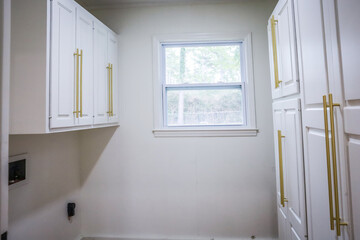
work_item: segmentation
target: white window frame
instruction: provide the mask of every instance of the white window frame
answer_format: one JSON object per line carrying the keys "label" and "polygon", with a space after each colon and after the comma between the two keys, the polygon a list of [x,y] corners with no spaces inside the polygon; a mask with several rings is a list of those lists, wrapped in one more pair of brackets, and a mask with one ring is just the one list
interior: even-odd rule
{"label": "white window frame", "polygon": [[[155,137],[224,137],[229,136],[233,137],[240,136],[256,136],[258,131],[256,127],[255,112],[255,99],[252,57],[251,33],[241,34],[243,33],[235,33],[227,34],[174,34],[153,36],[153,77],[154,121],[154,127],[153,132]],[[242,83],[236,83],[222,84],[220,85],[239,86],[245,91],[243,104],[244,104],[245,117],[243,125],[217,125],[195,126],[165,126],[166,120],[165,107],[163,102],[165,101],[165,87],[180,87],[184,85],[164,84],[164,73],[162,67],[164,66],[163,57],[164,45],[169,45],[194,44],[199,43],[203,44],[226,43],[237,43],[241,41],[241,50],[244,51],[241,68],[242,72]],[[220,87],[218,84],[197,84],[196,86],[200,88],[205,86]],[[195,83],[190,85],[194,87]]]}

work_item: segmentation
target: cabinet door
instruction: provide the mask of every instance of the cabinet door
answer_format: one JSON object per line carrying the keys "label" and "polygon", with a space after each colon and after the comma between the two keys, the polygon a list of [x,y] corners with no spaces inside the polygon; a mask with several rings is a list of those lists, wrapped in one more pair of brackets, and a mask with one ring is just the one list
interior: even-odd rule
{"label": "cabinet door", "polygon": [[[334,143],[332,149],[332,139],[329,122],[329,131],[325,131],[323,100],[323,95],[327,96],[327,104],[329,100],[328,93],[333,92],[336,103],[341,97],[339,89],[340,84],[336,84],[335,63],[335,52],[332,45],[334,41],[332,27],[335,17],[331,15],[331,1],[313,0],[295,0],[295,8],[297,28],[300,77],[302,81],[303,103],[303,109],[302,113],[304,146],[307,209],[308,231],[309,239],[349,239],[349,228],[341,225],[341,236],[337,236],[336,229],[330,230],[332,220],[330,216],[331,210],[339,209],[340,217],[342,221],[350,222],[348,214],[348,195],[346,162],[344,151],[344,144],[343,117],[338,108],[334,108]],[[336,173],[338,177],[336,184],[339,190],[338,194],[339,200],[338,209],[335,204],[335,192],[334,169],[334,163],[339,167]],[[326,149],[326,141],[328,135],[330,148]],[[330,171],[328,175],[328,158],[330,162]],[[331,114],[326,114],[329,121]],[[332,181],[328,182],[329,176]]]}
{"label": "cabinet door", "polygon": [[321,107],[322,101],[322,96],[328,94],[329,85],[328,82],[328,77],[326,72],[327,64],[326,60],[325,35],[322,19],[322,7],[321,0],[295,0],[298,15],[297,20],[297,26],[298,34],[297,32],[298,46],[299,46],[298,51],[301,56],[300,58],[300,62],[302,77],[301,77],[303,84],[304,103],[306,107],[315,104]]}
{"label": "cabinet door", "polygon": [[305,239],[307,234],[305,199],[305,185],[303,161],[302,135],[301,131],[300,100],[298,99],[293,99],[281,103],[284,109],[284,144],[284,152],[286,163],[286,171],[287,179],[286,177],[287,195],[288,200],[287,207],[287,214],[288,220],[293,229],[294,235],[301,239]]}
{"label": "cabinet door", "polygon": [[108,88],[109,81],[108,70],[108,64],[107,43],[108,45],[107,36],[107,30],[106,26],[95,20],[94,25],[94,124],[104,124],[108,122],[109,101]]}
{"label": "cabinet door", "polygon": [[360,21],[360,1],[356,0],[337,0],[338,14],[339,40],[341,53],[344,93],[345,102],[344,113],[344,123],[347,136],[348,153],[350,174],[350,180],[352,203],[352,211],[354,235],[354,239],[360,239],[360,205],[358,204],[360,201],[360,176],[358,172],[360,168],[360,129],[359,125],[360,121],[360,71],[358,61],[358,57],[360,54],[360,44],[359,46],[360,31],[359,27],[357,27]]}
{"label": "cabinet door", "polygon": [[306,179],[308,230],[309,239],[335,239],[335,232],[330,230],[329,200],[328,185],[327,164],[325,140],[324,117],[322,105],[322,96],[328,94],[329,87],[326,70],[327,65],[326,61],[325,46],[325,34],[322,22],[322,7],[321,0],[295,0],[295,12],[298,13],[297,18],[297,26],[298,52],[300,56],[300,76],[302,81],[303,103],[303,126],[305,169]]}
{"label": "cabinet door", "polygon": [[52,38],[51,49],[51,65],[50,88],[50,113],[51,117],[50,122],[50,128],[73,127],[75,123],[75,118],[73,112],[75,109],[75,83],[76,79],[75,72],[76,58],[74,54],[76,48],[75,29],[76,14],[75,13],[75,5],[73,1],[67,0],[54,0],[52,3],[51,40]]}
{"label": "cabinet door", "polygon": [[109,118],[109,122],[111,123],[115,123],[119,122],[119,93],[120,89],[119,88],[119,83],[118,62],[118,36],[109,31],[108,34],[108,61],[112,66],[111,82],[112,83],[110,88],[111,90],[111,100],[112,98],[111,104],[112,114]]}
{"label": "cabinet door", "polygon": [[277,24],[276,23],[278,38],[278,50],[279,72],[279,78],[282,82],[280,83],[281,93],[282,96],[286,96],[294,94],[299,92],[299,87],[297,61],[297,54],[295,36],[294,9],[293,11],[293,0],[283,0],[279,1],[276,14]]}
{"label": "cabinet door", "polygon": [[93,66],[94,64],[93,60],[94,58],[93,51],[94,47],[93,28],[93,17],[87,12],[80,7],[77,8],[76,28],[77,50],[78,48],[81,54],[80,59],[79,80],[80,82],[79,91],[77,95],[79,99],[79,105],[80,112],[79,117],[77,120],[77,125],[92,125],[93,121],[93,82],[94,70]]}

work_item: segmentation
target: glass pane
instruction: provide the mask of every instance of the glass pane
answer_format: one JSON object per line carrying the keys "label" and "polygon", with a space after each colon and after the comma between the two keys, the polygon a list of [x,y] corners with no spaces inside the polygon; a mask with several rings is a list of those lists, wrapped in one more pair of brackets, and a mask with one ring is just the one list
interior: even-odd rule
{"label": "glass pane", "polygon": [[230,89],[215,89],[211,90],[205,89],[198,90],[186,89],[167,89],[167,126],[180,126],[203,125],[239,125],[243,124],[242,88],[232,88]]}
{"label": "glass pane", "polygon": [[240,51],[240,43],[229,45],[217,45],[183,46],[165,46],[165,74],[167,84],[183,84],[220,83],[226,83],[241,82]]}

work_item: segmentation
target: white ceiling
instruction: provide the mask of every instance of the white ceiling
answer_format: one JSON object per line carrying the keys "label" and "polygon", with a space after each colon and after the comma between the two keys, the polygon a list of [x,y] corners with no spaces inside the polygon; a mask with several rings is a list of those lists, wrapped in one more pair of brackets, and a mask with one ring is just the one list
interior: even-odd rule
{"label": "white ceiling", "polygon": [[172,4],[201,3],[218,2],[241,1],[239,0],[75,0],[78,2],[82,5],[87,8],[105,8],[112,7],[133,6],[140,6],[147,5],[147,6],[163,4]]}

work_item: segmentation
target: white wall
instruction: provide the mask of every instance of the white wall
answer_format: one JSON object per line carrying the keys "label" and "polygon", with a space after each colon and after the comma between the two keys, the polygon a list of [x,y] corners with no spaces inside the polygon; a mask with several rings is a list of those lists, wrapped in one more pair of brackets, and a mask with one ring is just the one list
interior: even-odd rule
{"label": "white wall", "polygon": [[[120,34],[121,127],[86,131],[81,133],[82,213],[82,232],[84,236],[107,236],[147,238],[154,237],[183,238],[209,237],[222,238],[248,238],[254,234],[259,238],[273,237],[277,235],[275,193],[275,179],[272,128],[272,113],[266,28],[267,20],[276,2],[271,0],[243,0],[236,3],[147,7],[101,10],[92,11],[96,16]],[[152,36],[159,34],[190,33],[253,32],[254,69],[256,100],[257,124],[260,131],[257,137],[221,138],[153,138]]]}
{"label": "white wall", "polygon": [[10,48],[11,42],[10,38],[11,16],[11,0],[5,0],[0,2],[0,234],[6,233],[8,226],[8,161],[9,135],[9,96],[10,74]]}
{"label": "white wall", "polygon": [[[10,136],[10,155],[15,155],[25,153],[30,155],[30,162],[28,171],[29,175],[29,183],[23,186],[10,190],[9,194],[10,198],[9,211],[9,240],[74,240],[80,233],[80,225],[79,208],[81,208],[79,201],[79,190],[80,186],[79,167],[79,140],[78,133],[67,133],[44,135]],[[72,224],[67,220],[66,204],[70,201],[75,201],[78,205],[76,209],[78,214],[74,218]]]}

